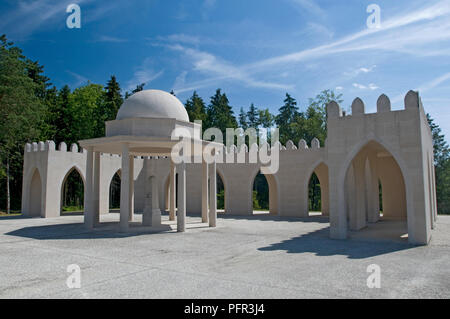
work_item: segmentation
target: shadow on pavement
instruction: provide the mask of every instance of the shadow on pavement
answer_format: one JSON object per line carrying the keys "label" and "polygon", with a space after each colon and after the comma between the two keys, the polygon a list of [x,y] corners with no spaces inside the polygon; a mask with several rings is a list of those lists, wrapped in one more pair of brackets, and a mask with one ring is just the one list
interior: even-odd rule
{"label": "shadow on pavement", "polygon": [[318,256],[330,256],[339,255],[346,256],[351,259],[362,259],[405,250],[417,247],[408,243],[407,241],[395,241],[379,238],[351,238],[343,240],[335,240],[329,238],[329,226],[322,229],[266,246],[258,249],[260,251],[285,251],[288,253],[312,253]]}

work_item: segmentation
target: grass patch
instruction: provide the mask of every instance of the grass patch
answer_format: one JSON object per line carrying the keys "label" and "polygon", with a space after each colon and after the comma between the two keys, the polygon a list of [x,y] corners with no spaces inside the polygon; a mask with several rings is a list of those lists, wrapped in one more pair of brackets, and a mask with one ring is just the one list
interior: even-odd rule
{"label": "grass patch", "polygon": [[81,206],[64,206],[63,208],[63,212],[81,212],[85,209]]}
{"label": "grass patch", "polygon": [[0,212],[0,217],[5,216],[17,216],[21,215],[21,211],[19,210],[15,210],[17,211],[11,211],[10,214],[5,213],[7,212],[1,211]]}

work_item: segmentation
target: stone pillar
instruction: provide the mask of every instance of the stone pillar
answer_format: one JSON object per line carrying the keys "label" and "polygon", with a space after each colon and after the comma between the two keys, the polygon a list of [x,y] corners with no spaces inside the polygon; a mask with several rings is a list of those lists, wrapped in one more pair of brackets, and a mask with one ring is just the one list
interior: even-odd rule
{"label": "stone pillar", "polygon": [[159,198],[156,176],[150,176],[146,185],[146,191],[145,206],[143,214],[143,219],[142,224],[145,226],[151,226],[153,227],[161,225],[161,211],[159,207]]}
{"label": "stone pillar", "polygon": [[186,218],[186,163],[182,162],[184,163],[177,165],[178,177],[178,194],[177,217],[177,232],[185,232]]}
{"label": "stone pillar", "polygon": [[176,170],[175,165],[171,158],[170,163],[170,169],[169,184],[170,192],[169,190],[170,195],[169,202],[169,218],[170,222],[175,220],[176,200]]}
{"label": "stone pillar", "polygon": [[206,159],[202,159],[202,222],[207,224],[208,220],[208,169],[208,165],[205,160]]}
{"label": "stone pillar", "polygon": [[132,182],[132,175],[133,175],[130,171],[130,162],[132,159],[129,154],[129,147],[127,144],[123,144],[122,149],[122,154],[121,159],[122,163],[121,172],[121,183],[120,206],[120,231],[127,231],[129,226],[129,221],[131,209],[130,202],[130,198],[131,197],[130,190],[133,189],[129,186]]}
{"label": "stone pillar", "polygon": [[379,185],[378,178],[376,170],[376,154],[372,152],[369,156],[368,167],[366,167],[367,183],[366,182],[367,190],[367,200],[368,218],[368,222],[373,223],[378,222],[380,217],[379,196]]}
{"label": "stone pillar", "polygon": [[215,160],[213,161],[215,162],[211,163],[210,173],[210,197],[209,218],[209,226],[212,227],[216,227],[217,211],[217,184],[216,177],[217,173],[216,168],[216,161]]}
{"label": "stone pillar", "polygon": [[131,223],[134,219],[134,156],[129,156],[129,176],[130,180],[128,185],[129,189],[129,220]]}
{"label": "stone pillar", "polygon": [[93,147],[87,147],[86,174],[86,182],[84,194],[84,220],[85,226],[89,229],[94,229],[94,218],[93,209],[94,205],[93,201],[94,199],[93,192],[94,170],[94,156]]}
{"label": "stone pillar", "polygon": [[93,222],[94,226],[97,226],[100,222],[100,165],[101,153],[99,152],[94,152],[93,178],[93,211],[92,209],[93,215]]}
{"label": "stone pillar", "polygon": [[354,173],[355,189],[354,194],[349,194],[349,198],[354,198],[355,202],[355,208],[354,212],[350,216],[350,230],[359,230],[366,227],[366,193],[365,170],[365,156],[360,155],[355,158],[353,162]]}
{"label": "stone pillar", "polygon": [[340,168],[335,166],[331,164],[329,167],[329,197],[330,219],[330,238],[335,239],[347,239],[347,216],[345,206],[345,184],[344,179],[340,180],[339,177]]}

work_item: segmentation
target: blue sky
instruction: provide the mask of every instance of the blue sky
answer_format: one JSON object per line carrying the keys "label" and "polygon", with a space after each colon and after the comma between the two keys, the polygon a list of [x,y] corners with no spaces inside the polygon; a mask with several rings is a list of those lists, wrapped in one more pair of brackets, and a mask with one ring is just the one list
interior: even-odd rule
{"label": "blue sky", "polygon": [[[385,0],[358,1],[354,0],[192,0],[188,1],[144,0],[97,1],[91,0],[67,1],[33,0],[2,0],[0,4],[0,33],[4,33],[21,47],[26,55],[44,65],[46,73],[58,88],[66,84],[74,88],[89,81],[104,84],[112,74],[116,75],[123,89],[128,90],[145,81],[146,87],[169,91],[173,89],[183,102],[196,90],[207,102],[218,86],[226,92],[237,115],[241,106],[247,109],[250,103],[277,112],[287,91],[296,98],[301,108],[305,108],[308,99],[325,89],[331,89],[344,94],[343,108],[348,109],[353,99],[360,96],[366,104],[366,112],[375,112],[377,97],[385,92],[390,98],[394,109],[403,109],[403,97],[409,89],[419,90],[425,108],[442,128],[449,141],[450,131],[450,0],[444,0]],[[82,29],[67,29],[66,24],[66,6],[72,2],[81,6]],[[366,7],[373,2],[381,7],[381,29],[368,29]]]}

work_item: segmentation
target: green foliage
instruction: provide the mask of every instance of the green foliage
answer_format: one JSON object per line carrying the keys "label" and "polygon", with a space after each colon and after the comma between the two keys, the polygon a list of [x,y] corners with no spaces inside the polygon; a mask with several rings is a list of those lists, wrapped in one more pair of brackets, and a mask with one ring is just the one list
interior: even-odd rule
{"label": "green foliage", "polygon": [[237,122],[233,112],[232,108],[229,104],[228,98],[225,93],[221,94],[221,89],[217,89],[215,95],[212,96],[206,112],[207,116],[205,123],[205,129],[212,127],[217,128],[221,130],[224,136],[226,136],[226,128],[237,128]]}
{"label": "green foliage", "polygon": [[113,177],[113,178],[110,185],[109,196],[109,206],[111,209],[120,208],[120,191],[121,181],[120,177],[118,173],[116,173]]}
{"label": "green foliage", "polygon": [[197,92],[195,91],[194,91],[192,96],[187,100],[185,105],[190,121],[192,122],[196,120],[200,120],[203,124],[206,121],[207,117],[205,104],[202,98],[198,96]]}
{"label": "green foliage", "polygon": [[143,90],[145,85],[147,84],[145,83],[140,83],[142,84],[138,84],[135,89],[130,92],[126,92],[125,95],[125,99],[126,99],[131,96],[135,93],[139,92]]}
{"label": "green foliage", "polygon": [[112,75],[105,88],[105,92],[104,103],[100,107],[99,116],[101,122],[109,121],[115,119],[118,111],[123,102],[123,99],[121,93],[121,88],[114,75]]}
{"label": "green foliage", "polygon": [[239,124],[242,129],[246,130],[248,128],[247,119],[247,115],[244,110],[242,106],[240,109],[239,117],[238,115],[239,120]]}
{"label": "green foliage", "polygon": [[[0,39],[0,150],[0,160],[1,174],[5,177],[7,161],[10,163],[10,173],[9,180],[11,193],[20,195],[21,190],[23,158],[23,149],[26,142],[39,139],[44,122],[45,104],[42,97],[42,91],[46,86],[46,78],[40,76],[42,68],[36,62],[32,62],[24,57],[21,50],[11,42],[7,41],[6,36],[2,35]],[[6,202],[6,179],[2,178],[0,196],[2,207]],[[11,204],[13,208],[20,207],[20,196],[12,196]]]}
{"label": "green foliage", "polygon": [[217,208],[220,209],[224,209],[225,207],[225,191],[223,181],[218,173],[216,177],[217,185]]}
{"label": "green foliage", "polygon": [[441,134],[441,130],[428,113],[427,115],[427,119],[431,129],[433,140],[434,159],[437,205],[438,213],[443,214],[450,214],[450,149],[443,134]]}
{"label": "green foliage", "polygon": [[321,211],[321,191],[319,179],[315,173],[313,173],[310,179],[309,184],[309,198],[308,196],[309,211]]}
{"label": "green foliage", "polygon": [[282,144],[284,144],[295,135],[293,124],[297,118],[299,114],[298,113],[298,109],[296,100],[286,93],[286,97],[284,101],[284,105],[279,109],[279,114],[275,118],[275,122],[279,129],[279,139]]}
{"label": "green foliage", "polygon": [[225,193],[223,189],[217,192],[217,209],[224,209],[225,207]]}
{"label": "green foliage", "polygon": [[84,202],[84,195],[83,182],[81,177],[78,172],[74,169],[67,177],[66,182],[64,183],[62,200],[63,210],[68,211],[78,210],[82,209]]}
{"label": "green foliage", "polygon": [[268,210],[269,208],[269,188],[266,177],[263,174],[259,173],[255,178],[253,186],[253,203],[254,207],[252,207],[256,210]]}

